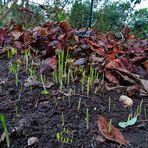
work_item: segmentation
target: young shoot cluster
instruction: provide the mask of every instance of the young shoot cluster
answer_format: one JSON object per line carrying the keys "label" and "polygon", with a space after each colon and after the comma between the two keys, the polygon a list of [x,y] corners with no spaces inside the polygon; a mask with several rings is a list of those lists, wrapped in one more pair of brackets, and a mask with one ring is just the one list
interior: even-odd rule
{"label": "young shoot cluster", "polygon": [[70,55],[68,52],[65,57],[64,52],[65,51],[61,51],[59,52],[58,53],[58,66],[57,70],[53,72],[53,79],[55,83],[60,85],[60,90],[62,90],[64,84],[65,84],[69,85],[71,81],[74,81],[74,79],[72,67],[71,65],[72,65],[71,61],[73,60],[70,59]]}

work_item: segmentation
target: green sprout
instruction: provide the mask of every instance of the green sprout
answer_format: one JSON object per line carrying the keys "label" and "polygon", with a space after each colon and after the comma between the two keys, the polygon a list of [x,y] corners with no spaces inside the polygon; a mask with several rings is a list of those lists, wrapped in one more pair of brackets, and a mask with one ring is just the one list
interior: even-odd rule
{"label": "green sprout", "polygon": [[142,111],[143,99],[142,99],[140,103],[140,105],[138,105],[134,114],[134,118],[136,116],[140,116]]}
{"label": "green sprout", "polygon": [[[63,131],[59,132],[56,134],[56,137],[58,141],[63,143],[70,144],[73,142],[73,138],[70,137],[67,137],[67,136],[70,136],[71,133],[70,132],[68,129],[64,127]],[[65,137],[66,136],[66,137]]]}
{"label": "green sprout", "polygon": [[24,53],[25,67],[26,72],[28,73],[28,69],[29,61],[29,57],[31,56],[30,49],[25,49]]}
{"label": "green sprout", "polygon": [[62,122],[62,126],[66,125],[65,124],[64,114],[62,110],[61,120]]}
{"label": "green sprout", "polygon": [[10,48],[7,50],[7,54],[9,59],[13,57],[13,56],[17,54],[17,49],[15,48]]}
{"label": "green sprout", "polygon": [[92,85],[94,78],[94,74],[95,72],[93,67],[90,67],[90,85]]}
{"label": "green sprout", "polygon": [[64,98],[65,98],[63,94],[62,99],[63,103],[64,102]]}
{"label": "green sprout", "polygon": [[112,131],[112,119],[110,119],[108,126],[108,133],[111,133]]}
{"label": "green sprout", "polygon": [[58,83],[58,75],[56,71],[53,71],[52,76],[53,74],[53,79],[56,84]]}
{"label": "green sprout", "polygon": [[43,90],[41,92],[42,95],[47,95],[48,93],[48,92],[45,86],[45,77],[44,80],[42,75],[41,73],[40,78],[43,86]]}
{"label": "green sprout", "polygon": [[35,79],[37,76],[37,72],[36,65],[33,64],[33,60],[30,68],[30,76],[34,77]]}
{"label": "green sprout", "polygon": [[5,119],[5,117],[1,112],[0,115],[0,120],[2,124],[3,130],[4,128],[4,133],[6,137],[6,139],[7,147],[10,148],[10,141],[7,127]]}
{"label": "green sprout", "polygon": [[53,97],[54,102],[57,107],[57,101],[56,97]]}
{"label": "green sprout", "polygon": [[71,97],[72,96],[68,95],[68,98],[69,108],[71,104]]}
{"label": "green sprout", "polygon": [[62,52],[58,52],[58,80],[59,82],[62,81],[63,77],[64,61],[64,51],[60,51]]}
{"label": "green sprout", "polygon": [[85,70],[82,70],[82,76],[81,80],[82,86],[82,93],[84,93],[84,89],[85,79]]}
{"label": "green sprout", "polygon": [[62,80],[58,81],[60,82],[60,91],[62,91],[63,87],[63,81]]}
{"label": "green sprout", "polygon": [[87,95],[89,95],[90,91],[90,77],[88,77],[87,86]]}
{"label": "green sprout", "polygon": [[15,113],[16,117],[19,117],[19,108],[16,102],[15,105]]}
{"label": "green sprout", "polygon": [[81,102],[81,98],[79,98],[77,110],[78,110],[79,113],[80,110]]}
{"label": "green sprout", "polygon": [[108,111],[110,112],[111,108],[111,97],[109,95],[108,107]]}
{"label": "green sprout", "polygon": [[127,121],[131,120],[132,119],[132,115],[130,114],[129,113]]}
{"label": "green sprout", "polygon": [[89,119],[90,121],[89,117],[90,119],[88,107],[86,110],[86,120],[85,118],[86,122],[86,129],[90,128],[89,127]]}
{"label": "green sprout", "polygon": [[9,73],[11,73],[15,75],[15,81],[17,87],[19,85],[19,81],[18,76],[21,62],[19,59],[17,61],[12,63],[10,61],[9,66]]}

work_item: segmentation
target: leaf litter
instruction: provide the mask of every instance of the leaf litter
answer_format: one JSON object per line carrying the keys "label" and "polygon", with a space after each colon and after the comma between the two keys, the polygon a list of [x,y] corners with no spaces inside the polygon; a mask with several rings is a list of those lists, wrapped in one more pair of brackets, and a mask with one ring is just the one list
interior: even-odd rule
{"label": "leaf litter", "polygon": [[[92,66],[99,72],[103,72],[105,77],[106,83],[112,87],[115,86],[126,86],[128,94],[131,96],[135,95],[134,91],[138,92],[141,96],[148,96],[148,61],[148,39],[137,39],[134,35],[130,34],[130,31],[127,26],[123,32],[123,38],[119,39],[116,35],[110,32],[106,34],[98,33],[92,29],[86,28],[78,29],[70,28],[68,21],[57,23],[52,23],[48,22],[34,29],[26,30],[23,29],[22,25],[14,25],[9,28],[0,29],[0,46],[3,47],[11,46],[17,49],[18,53],[22,53],[25,49],[29,48],[33,53],[37,52],[39,57],[41,57],[43,62],[40,67],[40,73],[49,72],[57,69],[57,55],[58,51],[64,50],[65,54],[68,51],[72,53],[73,57],[73,65],[80,66],[84,66],[88,69],[88,66]],[[112,127],[113,129],[111,133],[107,132],[108,123],[104,117],[100,115],[98,121],[99,129],[102,135],[107,139],[118,143],[127,147],[127,142],[124,138],[119,130],[113,126]],[[31,78],[27,78],[25,82],[24,86],[41,86],[41,83]],[[46,88],[51,88],[54,84],[51,82],[47,82],[50,84],[45,84]],[[140,72],[136,69],[142,69],[142,72]]]}

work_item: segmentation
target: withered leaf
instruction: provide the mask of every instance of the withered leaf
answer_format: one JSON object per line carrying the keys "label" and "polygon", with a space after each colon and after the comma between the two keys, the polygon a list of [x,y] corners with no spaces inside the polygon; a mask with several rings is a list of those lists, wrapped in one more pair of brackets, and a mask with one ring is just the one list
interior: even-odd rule
{"label": "withered leaf", "polygon": [[108,131],[108,127],[109,123],[107,121],[103,116],[99,115],[98,122],[99,130],[104,137],[108,140],[116,142],[120,144],[121,145],[123,145],[127,147],[128,142],[127,142],[120,131],[112,125],[112,129],[110,133]]}
{"label": "withered leaf", "polygon": [[43,73],[46,71],[55,70],[57,67],[57,61],[56,56],[55,56],[48,58],[44,61],[43,62],[41,66],[40,72]]}
{"label": "withered leaf", "polygon": [[85,40],[90,47],[91,49],[92,50],[98,54],[103,56],[105,53],[105,51],[103,47],[92,41],[88,39],[85,39]]}

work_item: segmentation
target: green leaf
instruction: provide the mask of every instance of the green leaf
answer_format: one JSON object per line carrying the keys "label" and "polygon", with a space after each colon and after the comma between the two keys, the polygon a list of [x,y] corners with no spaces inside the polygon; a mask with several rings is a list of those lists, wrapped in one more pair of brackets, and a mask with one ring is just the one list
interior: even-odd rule
{"label": "green leaf", "polygon": [[120,122],[119,121],[118,126],[122,128],[126,128],[128,126],[134,125],[137,121],[137,116],[135,116],[135,117],[130,120],[129,120],[126,122]]}
{"label": "green leaf", "polygon": [[47,95],[48,93],[48,91],[46,90],[42,90],[40,93],[43,95]]}
{"label": "green leaf", "polygon": [[9,148],[10,146],[10,141],[7,127],[5,119],[5,117],[1,112],[0,114],[0,120],[2,124],[2,126],[4,130],[6,138],[7,146]]}

